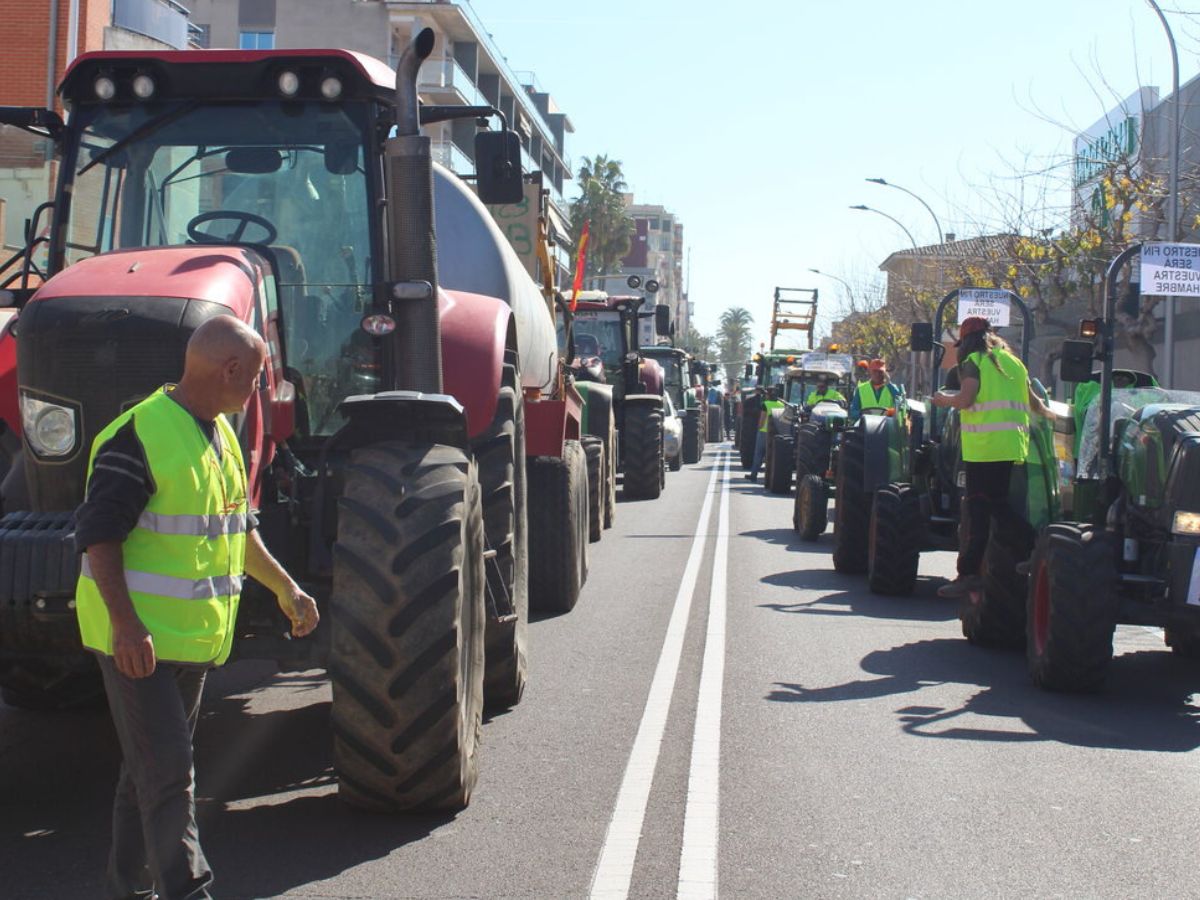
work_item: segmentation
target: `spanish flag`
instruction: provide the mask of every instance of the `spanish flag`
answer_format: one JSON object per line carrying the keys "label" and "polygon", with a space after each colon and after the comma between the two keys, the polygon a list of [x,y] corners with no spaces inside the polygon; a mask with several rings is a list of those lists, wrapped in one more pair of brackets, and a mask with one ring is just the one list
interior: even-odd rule
{"label": "spanish flag", "polygon": [[577,298],[582,288],[586,264],[586,252],[589,240],[590,219],[584,223],[580,238],[577,252],[576,267],[573,284],[573,288],[570,306],[571,312],[575,311],[577,304]]}

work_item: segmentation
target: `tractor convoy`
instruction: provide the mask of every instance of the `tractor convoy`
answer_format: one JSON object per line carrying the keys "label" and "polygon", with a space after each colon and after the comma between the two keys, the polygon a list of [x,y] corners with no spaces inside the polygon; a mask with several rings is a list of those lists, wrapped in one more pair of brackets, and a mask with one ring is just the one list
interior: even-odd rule
{"label": "tractor convoy", "polygon": [[[29,224],[31,243],[0,278],[21,327],[6,323],[0,341],[5,472],[0,490],[0,689],[8,704],[42,709],[71,705],[97,693],[99,673],[80,645],[73,604],[80,562],[72,543],[73,511],[81,502],[92,441],[106,422],[181,374],[188,336],[212,316],[235,316],[266,341],[270,356],[256,393],[235,424],[247,463],[249,500],[268,548],[318,600],[323,624],[310,640],[289,640],[272,595],[247,580],[235,627],[234,658],[274,660],[282,669],[325,668],[334,687],[330,723],[340,796],[353,806],[390,812],[464,807],[475,785],[482,712],[519,703],[527,680],[529,610],[564,612],[575,606],[588,570],[588,545],[613,523],[619,466],[627,499],[656,497],[664,484],[665,412],[672,409],[660,364],[640,354],[637,317],[654,314],[663,334],[665,309],[641,314],[642,294],[566,304],[550,277],[544,232],[534,261],[519,258],[492,218],[496,207],[543,202],[540,185],[522,177],[519,140],[495,108],[422,106],[415,91],[418,68],[434,47],[433,31],[424,30],[392,69],[369,57],[338,50],[87,53],[73,61],[60,88],[69,118],[42,109],[0,108],[0,123],[32,130],[54,144],[59,159],[57,192]],[[500,123],[476,135],[474,187],[434,163],[422,124],[464,117]]]}

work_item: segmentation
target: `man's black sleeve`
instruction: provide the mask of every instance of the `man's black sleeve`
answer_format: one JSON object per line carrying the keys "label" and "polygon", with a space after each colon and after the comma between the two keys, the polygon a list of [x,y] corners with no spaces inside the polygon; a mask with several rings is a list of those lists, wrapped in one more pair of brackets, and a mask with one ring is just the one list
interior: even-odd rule
{"label": "man's black sleeve", "polygon": [[[135,526],[156,488],[133,423],[131,420],[97,451],[85,499],[76,512],[75,544],[80,553],[93,544],[108,542],[123,542]],[[247,530],[251,531],[258,527],[257,516],[249,512]]]}
{"label": "man's black sleeve", "polygon": [[131,420],[97,451],[84,502],[77,508],[75,538],[77,551],[82,552],[94,543],[123,542],[135,526],[155,489],[142,445]]}

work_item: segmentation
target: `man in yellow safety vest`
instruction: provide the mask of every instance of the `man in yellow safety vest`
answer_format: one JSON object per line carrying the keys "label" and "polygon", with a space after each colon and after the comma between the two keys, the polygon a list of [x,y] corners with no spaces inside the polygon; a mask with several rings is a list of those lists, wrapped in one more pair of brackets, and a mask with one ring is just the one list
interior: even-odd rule
{"label": "man in yellow safety vest", "polygon": [[177,386],[166,386],[116,418],[95,438],[85,498],[77,513],[76,544],[83,553],[75,603],[83,645],[96,653],[123,757],[114,804],[112,840],[105,889],[110,897],[208,898],[212,875],[199,843],[195,820],[192,738],[207,669],[229,658],[244,572],[273,591],[297,638],[311,633],[319,621],[316,605],[266,550],[248,505],[247,477],[238,440],[225,415],[241,412],[255,389],[266,358],[266,345],[250,327],[225,314],[204,322],[187,343],[184,377]]}
{"label": "man in yellow safety vest", "polygon": [[765,456],[768,437],[768,423],[772,410],[781,408],[785,405],[781,399],[781,389],[779,385],[770,385],[766,391],[766,398],[762,403],[758,421],[758,426],[751,470],[746,476],[749,481],[755,482]]}
{"label": "man in yellow safety vest", "polygon": [[852,397],[849,413],[850,420],[857,420],[864,409],[878,408],[895,410],[899,415],[903,407],[903,390],[889,380],[886,364],[883,359],[872,359],[868,365],[869,378],[859,383]]}
{"label": "man in yellow safety vest", "polygon": [[982,587],[980,575],[993,521],[1000,534],[1011,544],[1032,547],[1033,528],[1009,503],[1009,489],[1013,466],[1025,463],[1029,447],[1030,411],[1050,418],[1054,415],[1032,389],[1025,366],[1000,337],[992,333],[987,318],[969,317],[961,324],[958,347],[960,390],[938,392],[930,399],[935,406],[956,408],[960,411],[962,456],[965,470],[964,508],[956,580],[940,587],[938,595],[947,598],[961,598]]}

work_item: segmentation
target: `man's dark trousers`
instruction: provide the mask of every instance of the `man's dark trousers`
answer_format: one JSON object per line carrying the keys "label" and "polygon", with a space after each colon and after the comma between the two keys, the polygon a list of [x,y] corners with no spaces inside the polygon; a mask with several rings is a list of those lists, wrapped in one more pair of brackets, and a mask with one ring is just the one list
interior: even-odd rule
{"label": "man's dark trousers", "polygon": [[1033,547],[1035,532],[1031,525],[1013,509],[1009,501],[1010,484],[1014,463],[1010,461],[988,462],[968,462],[964,463],[966,481],[963,505],[963,526],[965,530],[958,559],[957,570],[960,576],[980,575],[993,522],[997,530],[997,536],[1005,546],[1013,549],[1018,560],[1026,559]]}
{"label": "man's dark trousers", "polygon": [[106,892],[110,898],[152,897],[151,882],[160,900],[198,900],[209,897],[212,874],[200,846],[195,818],[193,753],[192,742],[206,673],[205,669],[159,662],[152,676],[137,680],[118,673],[112,657],[98,656],[112,716],[123,756],[113,809],[112,842],[106,878]]}

